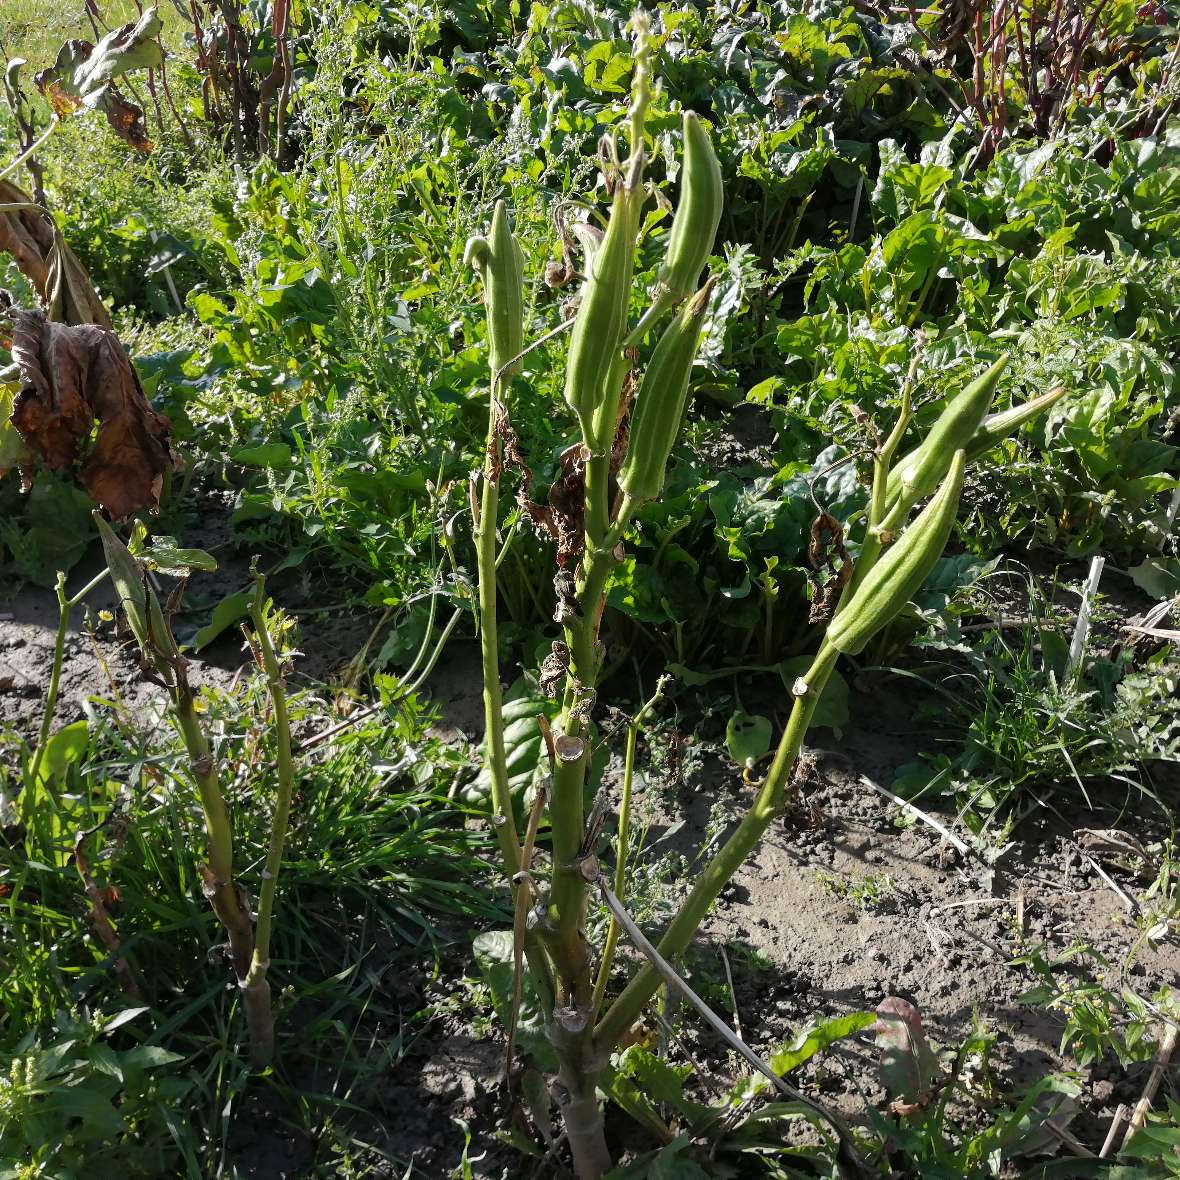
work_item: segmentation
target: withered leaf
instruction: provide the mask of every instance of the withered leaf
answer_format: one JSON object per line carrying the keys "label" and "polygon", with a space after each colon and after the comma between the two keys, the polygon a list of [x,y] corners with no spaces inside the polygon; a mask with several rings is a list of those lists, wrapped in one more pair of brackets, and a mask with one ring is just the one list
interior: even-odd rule
{"label": "withered leaf", "polygon": [[881,1055],[880,1064],[881,1079],[887,1089],[904,1104],[921,1106],[928,1096],[937,1072],[937,1057],[926,1038],[920,1011],[901,997],[888,996],[876,1007],[877,1021],[872,1030]]}
{"label": "withered leaf", "polygon": [[[33,208],[20,208],[0,212],[0,249],[10,254],[18,267],[35,289],[41,298],[45,300],[48,287],[49,263],[48,258],[53,242],[53,231],[44,215]],[[11,205],[32,206],[32,196],[7,180],[0,180],[0,204],[7,206]]]}
{"label": "withered leaf", "polygon": [[[69,326],[51,322],[39,311],[14,311],[12,354],[20,372],[21,386],[14,403],[11,422],[31,452],[52,470],[64,470],[79,464],[80,485],[116,520],[143,508],[158,509],[163,473],[180,465],[170,446],[170,423],[150,406],[131,363],[113,332],[95,325]],[[96,440],[90,441],[95,422],[98,426]]]}
{"label": "withered leaf", "polygon": [[103,111],[115,132],[140,151],[151,152],[152,146],[147,136],[143,109],[124,98],[113,83],[116,78],[132,70],[159,67],[164,56],[158,39],[161,23],[154,7],[146,10],[138,20],[111,31],[95,46],[86,41],[73,39],[63,44],[53,65],[36,74],[34,81],[59,118],[66,118],[81,107]]}
{"label": "withered leaf", "polygon": [[49,318],[68,324],[92,323],[107,328],[112,327],[110,317],[85,268],[66,242],[50,216],[36,207],[31,196],[14,184],[0,179],[0,206],[29,206],[10,209],[0,208],[0,249],[9,252],[45,305]]}

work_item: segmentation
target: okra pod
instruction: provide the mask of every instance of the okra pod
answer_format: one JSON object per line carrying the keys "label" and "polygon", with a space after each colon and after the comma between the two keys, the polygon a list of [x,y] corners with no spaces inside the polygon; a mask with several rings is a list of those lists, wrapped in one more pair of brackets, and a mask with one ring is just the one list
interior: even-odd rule
{"label": "okra pod", "polygon": [[694,112],[686,111],[683,116],[684,146],[679,197],[669,237],[665,258],[657,277],[657,298],[674,305],[679,303],[693,292],[712,250],[723,207],[723,184],[721,171],[708,133]]}
{"label": "okra pod", "polygon": [[488,237],[477,236],[468,240],[464,262],[480,272],[484,285],[489,344],[489,359],[492,372],[505,381],[519,370],[520,362],[516,359],[523,350],[523,304],[524,298],[523,255],[511,230],[505,203],[497,200]]}
{"label": "okra pod", "polygon": [[968,460],[973,460],[990,450],[1001,441],[1061,399],[1067,391],[1065,386],[1060,386],[1047,393],[1004,411],[987,416],[967,445]]}
{"label": "okra pod", "polygon": [[119,602],[125,613],[129,626],[145,660],[159,668],[179,655],[156,594],[146,583],[144,569],[96,509],[92,514],[100,535],[107,563]]}
{"label": "okra pod", "polygon": [[662,488],[668,459],[682,422],[691,370],[695,359],[713,285],[711,279],[683,308],[665,330],[656,346],[637,394],[631,420],[628,452],[618,475],[619,486],[632,502],[656,499]]}
{"label": "okra pod", "polygon": [[829,625],[826,638],[840,653],[855,655],[862,651],[869,640],[897,616],[920,586],[942,553],[955,520],[966,468],[966,452],[960,448],[954,453],[941,486],[932,500],[873,566],[850,600]]}
{"label": "okra pod", "polygon": [[899,461],[889,475],[886,502],[891,506],[901,498],[911,505],[931,493],[943,478],[956,452],[967,447],[982,424],[992,401],[997,383],[1010,358],[1005,354],[949,402],[921,444]]}
{"label": "okra pod", "polygon": [[[591,451],[601,455],[610,444],[610,438],[596,437],[613,428],[613,414],[604,413],[610,374],[621,345],[628,317],[639,215],[643,200],[642,186],[621,181],[616,185],[608,227],[600,246],[589,263],[568,352],[564,398],[578,416]],[[593,427],[596,419],[606,424],[600,430]]]}

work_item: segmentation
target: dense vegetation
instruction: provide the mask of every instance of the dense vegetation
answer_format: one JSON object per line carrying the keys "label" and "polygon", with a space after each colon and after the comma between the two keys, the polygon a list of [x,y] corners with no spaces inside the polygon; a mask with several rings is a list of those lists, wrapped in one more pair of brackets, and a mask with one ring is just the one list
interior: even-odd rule
{"label": "dense vegetation", "polygon": [[[1180,9],[1157,2],[661,4],[645,19],[616,4],[201,3],[66,15],[16,0],[0,16],[7,104],[0,119],[0,514],[1,633],[30,604],[52,621],[42,668],[0,640],[0,1176],[601,1176],[1180,1176],[1180,1107],[1168,1066],[1176,1042],[1180,875],[1176,864],[1180,455]],[[1052,1025],[1051,1061],[1015,1063],[1001,1014],[984,1009],[922,1026],[935,997],[860,984],[742,1040],[739,992],[792,969],[718,936],[696,953],[691,940],[758,841],[833,828],[807,791],[848,731],[897,728],[889,697],[920,725],[882,787],[898,825],[937,825],[976,904],[1011,903],[1003,958],[1027,1008]],[[1064,831],[1092,884],[1129,915],[1119,948],[1026,926],[1024,884]],[[431,1131],[412,1081],[442,1030],[491,1052],[489,1096],[429,1104]],[[905,885],[884,874],[810,875],[837,903],[888,912]],[[850,1085],[834,1100],[827,1055],[861,1048]],[[703,799],[707,814],[685,859],[667,841]],[[685,977],[714,1022],[703,1041]]]}

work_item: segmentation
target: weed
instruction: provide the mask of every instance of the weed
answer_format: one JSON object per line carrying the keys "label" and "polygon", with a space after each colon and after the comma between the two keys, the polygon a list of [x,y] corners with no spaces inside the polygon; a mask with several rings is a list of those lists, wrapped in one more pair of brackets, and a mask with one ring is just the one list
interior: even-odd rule
{"label": "weed", "polygon": [[870,874],[858,879],[847,878],[824,872],[818,872],[815,877],[823,889],[836,897],[848,900],[858,908],[866,910],[885,908],[896,889],[898,883],[888,874]]}

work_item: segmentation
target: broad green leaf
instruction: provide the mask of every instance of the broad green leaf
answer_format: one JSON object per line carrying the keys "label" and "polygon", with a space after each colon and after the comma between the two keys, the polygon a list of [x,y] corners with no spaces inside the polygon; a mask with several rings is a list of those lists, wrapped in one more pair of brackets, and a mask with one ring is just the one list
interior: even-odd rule
{"label": "broad green leaf", "polygon": [[[511,929],[486,931],[473,940],[474,955],[481,974],[491,993],[494,1006],[505,1030],[509,1021],[514,985],[513,933]],[[545,1034],[543,1013],[539,1004],[535,987],[525,957],[523,964],[522,992],[517,1027],[517,1041],[533,1058],[538,1067],[552,1072],[557,1068],[556,1056]]]}
{"label": "broad green leaf", "polygon": [[150,151],[142,109],[124,98],[114,86],[115,79],[130,71],[161,66],[164,53],[159,41],[161,22],[153,6],[143,12],[137,21],[112,30],[95,47],[82,40],[69,40],[60,49],[54,64],[36,75],[35,83],[58,117],[65,118],[81,107],[102,111],[117,134],[142,151]]}
{"label": "broad green leaf", "polygon": [[230,457],[234,462],[247,466],[274,469],[285,469],[291,467],[293,460],[291,449],[284,443],[268,443],[252,446],[239,447],[230,452]]}
{"label": "broad green leaf", "polygon": [[1137,565],[1131,567],[1128,571],[1136,585],[1147,594],[1159,600],[1169,599],[1180,593],[1180,559],[1161,556],[1147,559]]}
{"label": "broad green leaf", "polygon": [[248,614],[249,606],[253,598],[252,592],[242,591],[225,596],[214,608],[209,623],[195,632],[192,645],[194,651],[200,651],[211,643],[228,628]]}
{"label": "broad green leaf", "polygon": [[[839,1040],[869,1028],[878,1020],[875,1012],[865,1011],[851,1013],[833,1018],[802,1030],[784,1047],[768,1055],[767,1060],[773,1071],[781,1077],[797,1068]],[[747,1101],[770,1086],[769,1080],[760,1074],[754,1074],[741,1080],[731,1091],[730,1101],[735,1104]]]}
{"label": "broad green leaf", "polygon": [[729,719],[726,729],[726,744],[730,755],[737,764],[746,767],[751,767],[769,751],[772,733],[772,725],[767,717],[760,715],[751,715],[739,710],[734,712]]}
{"label": "broad green leaf", "polygon": [[103,1034],[107,1035],[133,1020],[144,1013],[150,1010],[147,1006],[139,1006],[125,1009],[111,1017],[103,1026]]}
{"label": "broad green leaf", "polygon": [[[519,678],[509,689],[505,697],[502,715],[509,788],[516,809],[521,810],[531,803],[536,787],[549,772],[548,762],[543,750],[543,741],[537,718],[541,714],[552,720],[559,712],[559,703],[545,698],[525,678]],[[485,766],[464,793],[465,800],[475,805],[487,805],[491,795],[491,781]]]}
{"label": "broad green leaf", "polygon": [[63,778],[69,767],[83,760],[89,747],[89,730],[87,720],[82,720],[65,726],[50,737],[46,744],[39,770],[39,785],[46,785],[51,781]]}
{"label": "broad green leaf", "polygon": [[133,547],[134,556],[145,568],[177,576],[187,576],[193,569],[211,573],[217,570],[218,564],[215,558],[203,550],[183,548],[178,546],[175,538],[168,536],[155,536],[150,544]]}
{"label": "broad green leaf", "polygon": [[643,1155],[629,1164],[611,1170],[602,1180],[710,1180],[714,1173],[705,1170],[688,1155],[693,1150],[691,1136],[682,1134],[663,1147]]}

